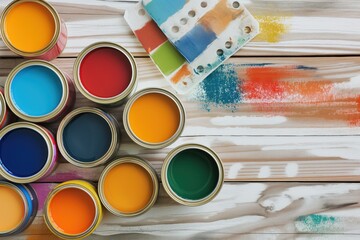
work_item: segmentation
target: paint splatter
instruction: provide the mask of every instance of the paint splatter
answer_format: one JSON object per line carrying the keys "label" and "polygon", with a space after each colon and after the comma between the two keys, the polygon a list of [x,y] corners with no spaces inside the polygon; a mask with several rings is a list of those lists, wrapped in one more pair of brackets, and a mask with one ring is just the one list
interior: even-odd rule
{"label": "paint splatter", "polygon": [[313,214],[311,215],[301,216],[296,219],[294,224],[298,232],[305,233],[326,233],[342,231],[343,227],[339,218],[331,216]]}
{"label": "paint splatter", "polygon": [[289,25],[285,23],[288,19],[290,17],[274,16],[255,16],[255,18],[259,21],[260,27],[260,33],[256,38],[256,39],[266,41],[272,43],[276,43],[280,41],[283,34],[284,34],[289,31],[290,26]]}

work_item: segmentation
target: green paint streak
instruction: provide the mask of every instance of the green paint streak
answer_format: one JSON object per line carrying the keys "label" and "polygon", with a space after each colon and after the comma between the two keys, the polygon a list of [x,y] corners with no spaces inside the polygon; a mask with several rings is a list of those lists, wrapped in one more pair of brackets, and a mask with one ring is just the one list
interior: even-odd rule
{"label": "green paint streak", "polygon": [[163,44],[152,53],[151,56],[156,65],[160,68],[161,72],[165,74],[167,76],[174,72],[177,69],[185,62],[184,58],[169,41],[167,41]]}
{"label": "green paint streak", "polygon": [[204,198],[211,194],[216,187],[219,179],[219,171],[216,163],[212,157],[207,153],[198,149],[186,149],[175,156],[171,161],[168,167],[167,176],[169,184],[174,193],[175,193],[182,198],[190,200],[199,200]]}
{"label": "green paint streak", "polygon": [[342,230],[341,222],[338,218],[331,216],[313,214],[311,215],[301,216],[296,219],[295,222],[295,226],[297,230],[297,231],[301,232],[312,233],[322,233],[337,232]]}

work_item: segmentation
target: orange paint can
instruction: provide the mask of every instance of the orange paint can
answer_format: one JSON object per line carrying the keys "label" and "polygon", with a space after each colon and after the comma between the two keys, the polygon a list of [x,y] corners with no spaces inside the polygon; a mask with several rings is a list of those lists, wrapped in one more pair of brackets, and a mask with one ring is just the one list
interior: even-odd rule
{"label": "orange paint can", "polygon": [[91,235],[100,224],[103,215],[101,202],[96,192],[96,188],[88,182],[81,180],[75,180],[62,183],[55,187],[49,194],[45,202],[44,215],[45,222],[49,229],[58,237],[65,239],[81,239]]}
{"label": "orange paint can", "polygon": [[118,216],[130,217],[139,215],[150,209],[156,201],[158,195],[159,185],[158,179],[155,170],[145,161],[137,157],[130,156],[124,157],[114,161],[104,169],[99,179],[98,190],[101,201],[106,208],[112,213]]}
{"label": "orange paint can", "polygon": [[55,9],[48,3],[42,0],[15,0],[5,7],[0,19],[0,27],[2,38],[6,46],[13,52],[23,57],[40,59],[49,61],[59,56],[65,47],[67,40],[67,30],[65,24],[61,19]]}

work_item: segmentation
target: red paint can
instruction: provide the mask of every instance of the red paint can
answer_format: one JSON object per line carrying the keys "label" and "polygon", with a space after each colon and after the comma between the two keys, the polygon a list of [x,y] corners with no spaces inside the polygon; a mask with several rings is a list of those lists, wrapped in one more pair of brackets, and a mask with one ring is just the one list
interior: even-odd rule
{"label": "red paint can", "polygon": [[12,113],[8,108],[5,100],[3,88],[0,87],[0,129],[1,129],[7,125],[15,119],[15,117]]}

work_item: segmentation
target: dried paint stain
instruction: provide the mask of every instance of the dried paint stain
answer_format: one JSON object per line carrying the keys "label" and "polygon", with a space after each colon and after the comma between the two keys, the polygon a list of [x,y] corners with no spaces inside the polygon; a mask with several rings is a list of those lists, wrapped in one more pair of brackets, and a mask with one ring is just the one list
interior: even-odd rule
{"label": "dried paint stain", "polygon": [[294,223],[297,231],[303,233],[322,233],[337,232],[343,230],[343,227],[339,218],[331,216],[313,214],[311,215],[301,216],[296,219]]}
{"label": "dried paint stain", "polygon": [[260,25],[260,33],[256,38],[256,39],[266,41],[272,43],[276,43],[280,41],[283,34],[288,33],[290,26],[284,22],[290,17],[276,16],[255,16],[255,17],[258,21]]}

